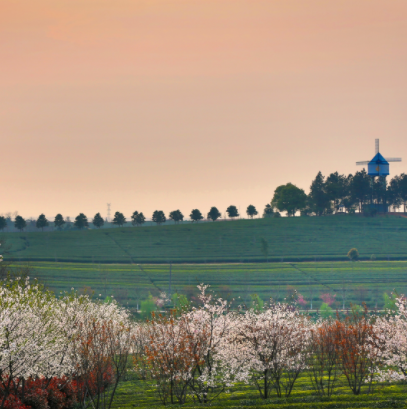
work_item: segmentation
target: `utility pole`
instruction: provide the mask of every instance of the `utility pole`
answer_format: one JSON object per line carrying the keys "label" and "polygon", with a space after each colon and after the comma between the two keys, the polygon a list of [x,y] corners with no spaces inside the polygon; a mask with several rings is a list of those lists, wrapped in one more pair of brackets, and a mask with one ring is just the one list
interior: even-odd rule
{"label": "utility pole", "polygon": [[109,203],[107,203],[107,222],[110,222],[111,210],[111,204]]}

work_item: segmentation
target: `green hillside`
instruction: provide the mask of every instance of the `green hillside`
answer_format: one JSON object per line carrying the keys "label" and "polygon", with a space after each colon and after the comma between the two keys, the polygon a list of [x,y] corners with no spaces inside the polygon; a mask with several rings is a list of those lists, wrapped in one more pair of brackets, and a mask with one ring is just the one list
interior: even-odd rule
{"label": "green hillside", "polygon": [[0,237],[6,240],[11,247],[10,254],[15,260],[111,263],[142,263],[191,262],[195,263],[226,262],[258,262],[267,260],[261,251],[261,237],[268,241],[269,261],[345,260],[349,248],[357,247],[362,258],[369,260],[372,254],[378,259],[407,259],[407,219],[395,216],[368,218],[357,216],[339,215],[341,216],[281,218],[246,220],[197,224],[185,223],[173,226],[128,227],[113,229],[74,231],[3,233]]}

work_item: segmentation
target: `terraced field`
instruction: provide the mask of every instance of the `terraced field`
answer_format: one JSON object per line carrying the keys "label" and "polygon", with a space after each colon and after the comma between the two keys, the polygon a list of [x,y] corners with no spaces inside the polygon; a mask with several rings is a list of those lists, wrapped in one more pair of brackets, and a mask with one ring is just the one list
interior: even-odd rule
{"label": "terraced field", "polygon": [[[323,217],[307,217],[242,220],[194,224],[187,222],[183,224],[167,226],[131,227],[112,229],[73,231],[2,233],[0,239],[5,239],[11,247],[11,256],[20,261],[53,261],[99,263],[193,263],[288,261],[346,260],[346,255],[350,248],[357,247],[363,260],[369,260],[373,254],[376,259],[391,260],[407,260],[407,218],[394,216],[371,218],[367,218],[355,215],[338,215]],[[261,253],[261,238],[267,239],[268,245],[268,256]]]}
{"label": "terraced field", "polygon": [[105,297],[112,294],[122,303],[132,309],[136,309],[149,293],[156,297],[161,291],[186,293],[190,298],[196,294],[196,284],[207,283],[221,296],[229,298],[240,298],[240,302],[250,302],[252,294],[258,294],[264,301],[271,297],[280,302],[295,288],[308,302],[306,308],[314,309],[319,308],[322,301],[320,295],[328,292],[335,296],[336,301],[334,307],[338,308],[347,307],[352,303],[360,304],[365,301],[370,308],[383,308],[383,293],[395,290],[400,294],[407,294],[407,261],[346,262],[264,263],[206,264],[141,264],[107,264],[44,262],[33,262],[29,264],[33,270],[31,275],[39,278],[57,292],[73,288],[80,289],[86,287],[94,291],[97,296]]}

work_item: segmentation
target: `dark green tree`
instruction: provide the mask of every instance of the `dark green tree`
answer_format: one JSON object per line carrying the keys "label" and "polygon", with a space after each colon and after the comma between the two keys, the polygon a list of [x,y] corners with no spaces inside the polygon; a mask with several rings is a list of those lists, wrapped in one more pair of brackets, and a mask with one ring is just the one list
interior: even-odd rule
{"label": "dark green tree", "polygon": [[135,211],[132,215],[131,217],[132,219],[132,225],[135,226],[141,226],[144,222],[145,224],[145,218],[142,212]]}
{"label": "dark green tree", "polygon": [[399,177],[398,188],[399,192],[399,196],[404,206],[404,212],[406,212],[407,196],[407,175],[403,173]]}
{"label": "dark green tree", "polygon": [[404,213],[406,212],[407,196],[407,175],[403,174],[394,177],[390,182],[387,191],[387,203],[396,207],[403,205],[404,209],[403,208]]}
{"label": "dark green tree", "polygon": [[211,221],[216,221],[217,219],[221,217],[221,215],[219,211],[216,207],[211,207],[211,208],[207,215],[208,219],[213,220]]}
{"label": "dark green tree", "polygon": [[65,221],[62,215],[61,214],[57,214],[55,217],[54,222],[54,227],[61,229],[61,228],[65,223]]}
{"label": "dark green tree", "polygon": [[399,208],[402,203],[399,190],[399,176],[395,176],[390,182],[387,188],[386,196],[387,200],[387,204],[390,206],[395,206],[393,207]]}
{"label": "dark green tree", "polygon": [[184,217],[180,210],[176,210],[169,213],[169,219],[173,220],[175,223],[179,223],[181,220],[182,222]]}
{"label": "dark green tree", "polygon": [[274,211],[273,207],[269,204],[266,204],[263,213],[263,218],[266,218],[273,217]]}
{"label": "dark green tree", "polygon": [[153,222],[157,223],[157,225],[161,225],[161,224],[166,222],[166,218],[164,212],[160,210],[155,210],[153,214],[152,219]]}
{"label": "dark green tree", "polygon": [[100,213],[96,213],[94,217],[92,222],[95,227],[100,228],[104,225],[104,220]]}
{"label": "dark green tree", "polygon": [[318,216],[329,213],[332,213],[330,205],[330,199],[325,187],[325,182],[324,177],[321,172],[318,172],[317,176],[312,182],[310,188],[309,199],[308,203],[310,210]]}
{"label": "dark green tree", "polygon": [[118,212],[115,212],[113,220],[113,224],[118,225],[119,227],[123,226],[126,222],[126,219],[123,213],[116,211]]}
{"label": "dark green tree", "polygon": [[14,224],[15,228],[16,228],[21,231],[25,228],[27,224],[26,225],[26,220],[21,216],[17,215],[15,218]]}
{"label": "dark green tree", "polygon": [[305,208],[307,203],[307,196],[303,190],[292,184],[288,182],[288,184],[277,187],[274,193],[274,196],[271,205],[276,207],[280,211],[286,211],[288,216],[295,216],[296,212],[301,210]]}
{"label": "dark green tree", "polygon": [[[381,176],[376,178],[371,181],[371,197],[375,203],[385,205],[387,201],[387,192],[388,190],[387,181],[385,177]],[[398,191],[394,192],[390,193],[395,193],[395,197],[397,197],[397,195]]]}
{"label": "dark green tree", "polygon": [[190,218],[193,222],[198,222],[203,219],[202,213],[197,209],[194,209],[191,211]]}
{"label": "dark green tree", "polygon": [[3,231],[7,226],[7,222],[5,217],[4,216],[0,216],[0,230]]}
{"label": "dark green tree", "polygon": [[38,218],[36,222],[36,226],[39,230],[40,227],[43,232],[44,227],[46,227],[50,224],[49,223],[45,215],[43,214],[41,214]]}
{"label": "dark green tree", "polygon": [[362,169],[362,171],[356,172],[350,181],[349,190],[350,188],[350,201],[358,204],[360,213],[362,210],[362,206],[370,200],[372,195],[372,190],[371,177],[367,174],[365,169]]}
{"label": "dark green tree", "polygon": [[258,214],[258,213],[254,205],[249,205],[247,208],[246,212],[249,217],[253,219],[254,216]]}
{"label": "dark green tree", "polygon": [[325,185],[325,190],[328,196],[328,198],[331,202],[334,209],[337,212],[343,204],[342,201],[349,196],[349,176],[352,177],[351,175],[347,176],[338,174],[338,171],[329,175],[326,180]]}
{"label": "dark green tree", "polygon": [[239,216],[238,210],[236,206],[232,205],[230,205],[227,209],[226,211],[229,217],[230,218],[234,218]]}
{"label": "dark green tree", "polygon": [[82,213],[81,213],[77,216],[76,217],[74,222],[74,226],[79,229],[82,229],[89,226],[87,216]]}

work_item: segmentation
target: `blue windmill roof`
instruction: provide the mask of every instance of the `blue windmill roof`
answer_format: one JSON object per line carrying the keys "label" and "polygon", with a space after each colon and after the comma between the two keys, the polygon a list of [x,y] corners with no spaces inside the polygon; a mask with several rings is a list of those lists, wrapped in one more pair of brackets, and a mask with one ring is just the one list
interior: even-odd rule
{"label": "blue windmill roof", "polygon": [[385,159],[380,153],[377,153],[374,157],[369,163],[370,164],[389,164]]}

